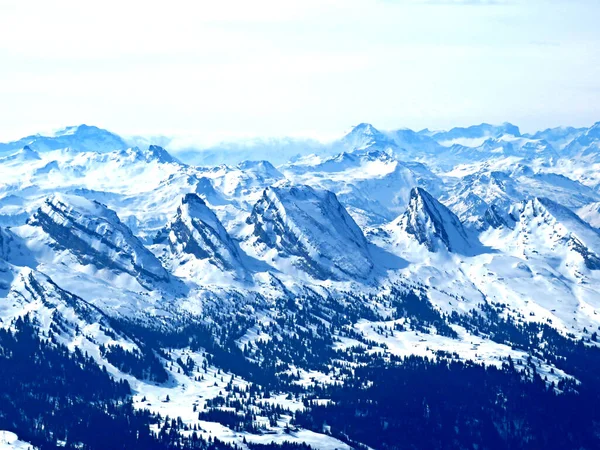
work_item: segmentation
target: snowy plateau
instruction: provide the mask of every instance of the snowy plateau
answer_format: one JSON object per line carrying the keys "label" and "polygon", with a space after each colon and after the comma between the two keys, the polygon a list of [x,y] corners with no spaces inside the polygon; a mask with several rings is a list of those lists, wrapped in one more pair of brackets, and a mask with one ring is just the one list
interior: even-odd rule
{"label": "snowy plateau", "polygon": [[[474,126],[443,131],[382,130],[361,123],[340,139],[326,144],[290,139],[261,141],[174,152],[83,124],[46,136],[36,135],[0,145],[0,373],[24,389],[0,388],[0,416],[0,448],[94,448],[85,438],[105,415],[106,426],[93,437],[107,448],[374,449],[385,448],[600,448],[600,348],[597,337],[600,324],[600,122],[588,128],[561,127],[524,135],[512,124]],[[120,417],[138,431],[119,436]],[[67,411],[82,407],[76,418]]]}

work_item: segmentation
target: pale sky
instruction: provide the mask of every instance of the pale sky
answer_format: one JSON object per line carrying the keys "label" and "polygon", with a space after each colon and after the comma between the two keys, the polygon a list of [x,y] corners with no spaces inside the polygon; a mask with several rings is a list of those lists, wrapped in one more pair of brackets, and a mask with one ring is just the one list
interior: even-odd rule
{"label": "pale sky", "polygon": [[141,134],[194,135],[206,140],[247,136],[302,136],[325,137],[339,134],[359,122],[369,122],[380,128],[441,128],[485,122],[511,121],[526,131],[558,125],[588,126],[600,119],[600,0],[431,0],[318,0],[170,1],[106,0],[101,2],[29,0],[0,0],[0,140],[82,123],[103,127],[124,135]]}

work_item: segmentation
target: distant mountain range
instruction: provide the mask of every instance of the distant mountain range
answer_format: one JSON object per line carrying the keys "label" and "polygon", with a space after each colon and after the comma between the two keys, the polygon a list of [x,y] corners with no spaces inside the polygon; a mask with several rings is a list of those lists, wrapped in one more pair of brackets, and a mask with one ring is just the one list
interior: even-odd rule
{"label": "distant mountain range", "polygon": [[28,136],[15,141],[0,144],[0,154],[8,154],[28,146],[37,151],[45,151],[68,148],[84,151],[107,152],[135,147],[146,148],[152,145],[167,148],[180,159],[189,164],[203,165],[236,164],[245,160],[267,160],[277,165],[312,154],[333,156],[344,151],[369,147],[382,149],[395,148],[407,151],[417,150],[418,154],[447,152],[453,147],[452,153],[467,152],[465,148],[480,148],[486,144],[488,148],[499,145],[509,150],[525,150],[532,152],[546,147],[550,150],[563,150],[569,143],[573,149],[579,142],[583,148],[593,141],[589,136],[597,133],[600,125],[596,124],[589,128],[559,127],[522,135],[517,126],[509,123],[498,125],[484,124],[433,131],[426,129],[417,132],[406,128],[382,132],[366,122],[353,127],[343,138],[327,142],[304,138],[265,138],[241,139],[208,146],[195,146],[178,139],[165,136],[143,136],[121,137],[107,130],[87,125],[71,126],[47,136],[39,135]]}
{"label": "distant mountain range", "polygon": [[[89,376],[105,379],[107,388],[81,407],[66,381],[58,387],[31,380],[31,401],[0,391],[13,412],[0,408],[0,426],[37,446],[58,445],[85,448],[79,418],[59,424],[34,407],[39,400],[78,404],[83,418],[90,407],[147,431],[129,438],[142,449],[142,436],[162,448],[258,448],[262,445],[290,448],[472,448],[599,448],[595,403],[600,399],[600,350],[597,339],[600,322],[600,122],[588,128],[562,127],[523,135],[515,124],[484,124],[444,131],[380,130],[364,122],[338,140],[326,144],[293,139],[265,140],[170,152],[168,139],[126,139],[94,126],[69,127],[51,136],[32,135],[0,146],[0,358],[0,366],[17,368],[15,348],[39,356],[26,359],[23,367],[33,375],[45,360],[55,369],[73,363]],[[83,391],[95,395],[101,383]]]}

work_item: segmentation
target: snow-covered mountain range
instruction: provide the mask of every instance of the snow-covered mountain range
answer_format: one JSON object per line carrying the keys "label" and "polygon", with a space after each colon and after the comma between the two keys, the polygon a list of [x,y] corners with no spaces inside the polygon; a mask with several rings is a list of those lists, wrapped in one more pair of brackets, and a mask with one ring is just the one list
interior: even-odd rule
{"label": "snow-covered mountain range", "polygon": [[[339,140],[325,144],[289,139],[199,151],[173,152],[151,143],[147,148],[130,147],[128,140],[94,126],[69,127],[51,136],[32,136],[0,145],[0,327],[11,329],[20,317],[32,316],[41,336],[87,353],[117,379],[130,382],[134,406],[182,420],[185,425],[232,444],[297,442],[328,449],[356,447],[360,443],[323,425],[318,430],[296,424],[295,432],[290,434],[292,412],[308,410],[306,399],[312,389],[346,382],[357,367],[370,365],[369,359],[426,356],[435,360],[471,361],[486,367],[501,367],[508,359],[527,375],[530,364],[552,387],[565,380],[580,382],[581,374],[548,353],[549,341],[541,338],[528,346],[489,330],[492,312],[512,327],[542,327],[567,342],[595,347],[600,323],[600,122],[588,128],[556,128],[523,135],[515,124],[479,125],[442,131],[380,130],[363,122]],[[165,370],[164,379],[141,375],[110,359],[106,346],[146,356]],[[241,414],[253,410],[255,428],[239,429],[214,413],[217,396]],[[273,387],[271,398],[243,397],[262,382]],[[220,351],[244,362],[224,364]],[[274,405],[286,409],[270,421]]]}

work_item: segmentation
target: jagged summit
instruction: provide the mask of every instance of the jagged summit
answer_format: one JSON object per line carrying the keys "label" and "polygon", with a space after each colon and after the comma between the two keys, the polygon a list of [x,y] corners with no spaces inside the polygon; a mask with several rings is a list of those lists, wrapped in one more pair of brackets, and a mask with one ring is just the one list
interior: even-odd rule
{"label": "jagged summit", "polygon": [[259,254],[277,255],[284,258],[291,258],[296,266],[320,279],[345,277],[349,276],[362,278],[367,276],[373,267],[366,240],[361,230],[331,191],[317,190],[305,185],[293,186],[268,187],[253,209],[248,221],[252,228],[252,234],[249,239]]}
{"label": "jagged summit", "polygon": [[151,159],[156,160],[163,163],[169,163],[178,162],[178,160],[173,157],[169,152],[162,147],[157,145],[150,145],[147,150],[146,154],[149,160]]}
{"label": "jagged summit", "polygon": [[[0,332],[0,366],[19,393],[19,373],[35,373],[41,386],[24,391],[32,400],[4,407],[10,417],[35,419],[27,436],[37,436],[42,447],[94,445],[81,439],[87,427],[63,427],[38,398],[51,405],[86,406],[72,417],[116,416],[108,422],[126,430],[125,441],[152,448],[163,446],[312,447],[323,449],[392,446],[416,412],[415,430],[428,430],[437,418],[443,426],[432,440],[410,440],[408,448],[497,446],[523,441],[522,428],[506,431],[505,423],[525,423],[529,446],[559,441],[564,449],[587,443],[596,449],[593,423],[600,420],[594,409],[593,375],[599,370],[600,249],[598,231],[574,216],[569,207],[588,220],[600,216],[600,172],[591,160],[578,157],[597,148],[579,146],[575,158],[565,158],[563,142],[578,137],[577,130],[558,131],[550,147],[541,139],[506,134],[441,144],[426,134],[405,130],[382,132],[365,123],[355,129],[361,148],[344,147],[339,139],[320,151],[293,146],[304,158],[288,162],[292,147],[246,147],[234,158],[214,149],[215,167],[180,164],[161,146],[100,151],[38,151],[34,146],[19,152],[24,161],[0,163]],[[476,413],[457,419],[455,414],[438,414],[448,395],[424,396],[421,387],[433,385],[448,374],[448,363],[456,367],[453,386],[466,376],[487,392],[453,405]],[[535,405],[571,405],[572,409],[537,420],[539,408],[502,417],[500,431],[486,426],[498,418],[497,392],[510,399],[535,399]],[[71,376],[83,364],[115,386],[100,382],[90,398],[81,398],[95,379]],[[57,372],[60,390],[75,388],[74,397],[63,398],[48,390],[48,372]],[[378,387],[396,384],[417,379],[416,398],[409,384],[393,399]],[[57,137],[83,136],[76,126]],[[400,360],[410,361],[408,371],[397,371]],[[355,395],[366,398],[356,415]],[[298,411],[293,425],[286,418],[286,411]],[[50,420],[37,421],[41,405]],[[380,433],[357,433],[355,429],[384,430]],[[570,433],[574,422],[585,435]],[[390,427],[380,421],[382,406]],[[117,448],[118,438],[102,447]]]}
{"label": "jagged summit", "polygon": [[376,129],[372,124],[363,122],[353,127],[351,131],[346,136],[352,135],[371,136],[374,138],[380,138],[384,137],[383,133]]}
{"label": "jagged summit", "polygon": [[588,269],[600,270],[600,233],[569,209],[549,199],[537,197],[517,204],[511,211],[512,218],[518,222],[515,228],[516,235],[511,239],[516,248],[525,255],[544,255],[558,257],[563,257],[567,260],[571,260],[573,256],[580,258]]}
{"label": "jagged summit", "polygon": [[166,281],[170,276],[154,256],[119,218],[115,212],[99,202],[72,195],[57,194],[47,198],[43,204],[28,221],[28,225],[40,228],[52,242],[51,246],[60,251],[70,253],[83,265],[92,265],[99,269],[107,269],[117,272],[127,273],[144,282],[151,281]]}
{"label": "jagged summit", "polygon": [[197,194],[189,193],[184,196],[175,216],[157,236],[154,242],[168,244],[171,253],[180,259],[186,255],[190,255],[200,260],[206,260],[222,270],[233,270],[240,269],[243,265],[237,247],[215,214]]}
{"label": "jagged summit", "polygon": [[413,237],[417,242],[426,246],[428,250],[434,252],[444,248],[451,252],[469,255],[481,250],[481,242],[465,228],[456,215],[434,198],[427,191],[417,186],[411,190],[408,208],[401,216],[392,223],[391,232],[401,231]]}

